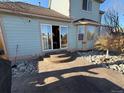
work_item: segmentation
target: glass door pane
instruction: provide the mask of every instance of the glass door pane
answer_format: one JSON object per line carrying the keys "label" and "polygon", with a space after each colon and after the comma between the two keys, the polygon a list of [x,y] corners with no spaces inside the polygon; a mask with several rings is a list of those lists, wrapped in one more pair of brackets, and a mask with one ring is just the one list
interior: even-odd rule
{"label": "glass door pane", "polygon": [[87,26],[87,45],[88,49],[90,49],[94,47],[94,40],[95,36],[96,28],[95,26]]}
{"label": "glass door pane", "polygon": [[95,31],[95,29],[96,31],[95,26],[87,26],[87,39],[90,40],[94,40]]}
{"label": "glass door pane", "polygon": [[62,48],[67,48],[67,37],[68,27],[61,27],[60,35],[61,45],[60,43],[61,47]]}
{"label": "glass door pane", "polygon": [[49,25],[41,25],[41,29],[42,37],[42,46],[43,50],[47,50],[52,49],[52,35],[51,26]]}

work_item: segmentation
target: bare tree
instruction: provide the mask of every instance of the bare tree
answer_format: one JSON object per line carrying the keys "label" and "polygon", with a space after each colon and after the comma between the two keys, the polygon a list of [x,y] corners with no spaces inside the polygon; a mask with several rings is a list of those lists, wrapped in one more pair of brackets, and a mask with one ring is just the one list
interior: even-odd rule
{"label": "bare tree", "polygon": [[101,44],[102,48],[105,48],[102,50],[106,50],[106,57],[108,57],[110,49],[113,50],[111,49],[115,49],[119,51],[120,52],[121,51],[123,46],[124,46],[123,43],[119,42],[122,41],[123,38],[122,37],[123,29],[120,25],[119,20],[119,16],[118,12],[117,12],[114,10],[109,10],[105,13],[104,17],[104,21],[105,23],[104,27],[106,32],[108,32],[109,36],[107,39],[106,36],[104,39],[102,36],[101,40],[105,41],[103,40],[105,39],[106,42],[102,42],[102,41],[98,43],[98,41],[96,45],[98,48],[98,45],[100,46]]}
{"label": "bare tree", "polygon": [[123,33],[123,29],[120,25],[119,19],[119,15],[118,12],[117,12],[114,10],[109,10],[105,13],[104,17],[105,25],[109,34],[112,35],[117,35],[115,36],[122,34]]}

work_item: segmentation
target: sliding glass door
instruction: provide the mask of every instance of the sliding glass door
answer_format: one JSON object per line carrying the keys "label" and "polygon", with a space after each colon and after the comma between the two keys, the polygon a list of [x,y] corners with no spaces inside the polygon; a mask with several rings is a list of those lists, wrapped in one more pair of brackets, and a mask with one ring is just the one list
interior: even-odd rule
{"label": "sliding glass door", "polygon": [[53,26],[44,24],[42,25],[41,26],[41,33],[42,37],[41,35],[42,43],[42,49],[44,50],[48,50],[52,49],[52,27]]}
{"label": "sliding glass door", "polygon": [[68,27],[64,26],[54,26],[46,24],[42,24],[41,27],[41,34],[42,48],[43,50],[47,50],[60,49],[64,49],[68,47],[68,42],[67,37],[68,31]]}
{"label": "sliding glass door", "polygon": [[64,26],[61,26],[60,31],[60,42],[61,40],[60,44],[61,48],[67,48],[68,44],[67,33],[68,35],[68,27]]}

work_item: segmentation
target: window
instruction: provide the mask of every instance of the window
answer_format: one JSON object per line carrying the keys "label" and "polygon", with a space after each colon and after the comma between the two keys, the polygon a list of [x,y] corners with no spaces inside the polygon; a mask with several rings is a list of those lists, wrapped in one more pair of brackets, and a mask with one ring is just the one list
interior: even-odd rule
{"label": "window", "polygon": [[92,11],[92,0],[88,0],[88,11]]}
{"label": "window", "polygon": [[82,9],[87,11],[91,11],[92,9],[92,0],[83,0],[83,2]]}
{"label": "window", "polygon": [[83,26],[79,26],[78,29],[79,29],[78,32],[79,30],[78,35],[78,40],[83,40],[84,39],[85,31],[85,27]]}
{"label": "window", "polygon": [[83,10],[87,10],[87,0],[83,0]]}
{"label": "window", "polygon": [[87,26],[87,40],[94,40],[95,33],[96,27],[94,26]]}
{"label": "window", "polygon": [[44,25],[46,24],[42,25],[41,26],[41,31],[42,39],[41,37],[42,41],[42,46],[43,50],[53,49],[52,48],[52,33],[51,26],[49,25]]}
{"label": "window", "polygon": [[79,26],[79,35],[80,33],[85,34],[85,27],[83,26]]}
{"label": "window", "polygon": [[66,48],[67,46],[67,35],[68,27],[61,26],[61,33],[60,31],[61,37],[61,48]]}

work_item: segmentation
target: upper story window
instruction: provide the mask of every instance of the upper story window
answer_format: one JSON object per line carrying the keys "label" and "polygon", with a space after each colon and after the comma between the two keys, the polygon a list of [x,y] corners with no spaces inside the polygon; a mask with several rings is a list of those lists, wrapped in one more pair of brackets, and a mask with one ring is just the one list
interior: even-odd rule
{"label": "upper story window", "polygon": [[92,0],[83,0],[82,9],[87,11],[91,11],[92,9]]}

